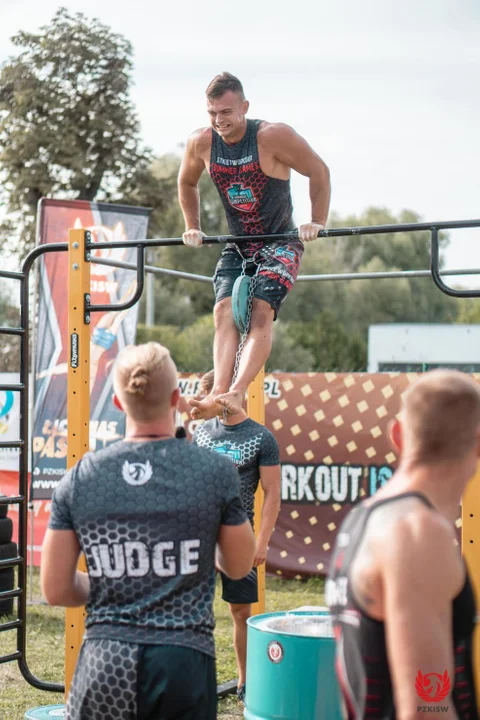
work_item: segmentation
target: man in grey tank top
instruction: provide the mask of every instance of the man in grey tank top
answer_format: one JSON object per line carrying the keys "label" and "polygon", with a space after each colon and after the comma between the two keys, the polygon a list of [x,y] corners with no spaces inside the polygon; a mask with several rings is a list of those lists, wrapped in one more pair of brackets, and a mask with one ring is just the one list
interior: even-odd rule
{"label": "man in grey tank top", "polygon": [[[245,118],[249,107],[239,80],[228,72],[213,78],[206,91],[211,127],[198,130],[189,138],[179,175],[179,200],[187,227],[182,239],[187,246],[200,247],[204,236],[200,223],[199,179],[206,168],[216,186],[223,204],[231,234],[235,236],[258,236],[258,240],[226,245],[217,266],[214,279],[215,297],[214,388],[206,398],[191,400],[193,418],[211,419],[225,410],[232,414],[240,412],[245,391],[268,359],[271,350],[273,322],[296,279],[303,251],[303,243],[315,239],[326,224],[330,199],[329,169],[306,141],[287,125]],[[234,283],[241,273],[244,262],[246,275],[256,276],[250,331],[241,358],[237,376],[233,378],[234,365],[238,344],[238,331],[233,318],[231,297]],[[294,229],[290,188],[290,174],[292,169],[309,178],[311,203],[311,220],[299,227],[298,234],[287,241],[263,242],[262,235],[287,234]]]}
{"label": "man in grey tank top", "polygon": [[[116,361],[114,381],[116,404],[127,412],[126,439],[82,458],[60,482],[53,495],[50,521],[43,547],[41,577],[43,594],[51,605],[87,606],[86,631],[67,703],[67,720],[158,720],[214,720],[216,716],[216,694],[213,603],[216,564],[231,578],[240,579],[252,569],[256,542],[249,521],[241,503],[238,472],[228,459],[175,437],[174,413],[179,397],[176,368],[167,349],[156,343],[126,347]],[[76,571],[80,551],[84,552],[89,574]]]}

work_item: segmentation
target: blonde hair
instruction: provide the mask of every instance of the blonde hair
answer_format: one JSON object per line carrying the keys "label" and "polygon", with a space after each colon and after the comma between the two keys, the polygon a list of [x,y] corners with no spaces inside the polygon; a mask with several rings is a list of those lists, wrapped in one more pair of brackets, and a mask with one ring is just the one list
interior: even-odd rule
{"label": "blonde hair", "polygon": [[134,420],[138,422],[147,423],[162,418],[172,409],[171,400],[172,394],[178,385],[177,372],[176,367],[167,348],[156,342],[150,342],[137,346],[127,346],[121,351],[116,360],[114,372],[114,388],[127,414]]}
{"label": "blonde hair", "polygon": [[204,395],[208,395],[212,391],[214,384],[214,370],[210,370],[210,371],[204,374],[201,379],[199,385],[199,394]]}
{"label": "blonde hair", "polygon": [[430,462],[457,460],[473,450],[478,443],[478,434],[480,427],[480,388],[474,380],[462,372],[450,370],[433,370],[423,375],[403,394],[401,418],[404,429],[406,449],[417,461]]}

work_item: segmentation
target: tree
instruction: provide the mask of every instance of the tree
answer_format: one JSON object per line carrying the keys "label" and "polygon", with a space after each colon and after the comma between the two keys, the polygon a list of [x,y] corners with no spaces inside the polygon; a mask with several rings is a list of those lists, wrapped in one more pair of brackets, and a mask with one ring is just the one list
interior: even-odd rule
{"label": "tree", "polygon": [[88,20],[81,12],[73,15],[61,7],[49,25],[41,27],[38,33],[20,32],[11,39],[20,50],[19,54],[4,63],[0,71],[0,172],[9,220],[3,224],[3,236],[16,229],[15,249],[23,253],[33,245],[37,202],[42,197],[58,197],[89,200],[112,200],[127,195],[146,182],[151,161],[150,153],[141,147],[139,125],[130,95],[132,60],[132,48],[128,40],[97,20]]}
{"label": "tree", "polygon": [[274,323],[272,350],[266,365],[267,372],[281,371],[288,372],[304,372],[307,370],[313,370],[315,361],[314,354],[308,346],[296,341],[290,330],[289,324],[278,320]]}
{"label": "tree", "polygon": [[179,332],[175,325],[165,325],[148,328],[138,325],[136,342],[141,343],[151,341],[157,341],[168,347],[179,371],[192,372],[205,372],[211,369],[213,365],[213,348],[214,328],[212,315],[208,314],[199,318],[193,323]]}
{"label": "tree", "polygon": [[461,302],[457,322],[467,324],[480,324],[480,303],[478,298],[464,298]]}
{"label": "tree", "polygon": [[[172,304],[176,304],[178,311],[176,321],[182,328],[189,323],[192,311],[196,317],[213,311],[214,297],[213,288],[209,284],[163,276],[155,281],[156,291],[158,299],[155,309],[155,320],[161,324],[168,324],[172,311]],[[156,183],[162,183],[169,193],[159,207],[155,206],[153,197],[151,204],[154,208],[149,225],[149,237],[180,237],[185,229],[182,213],[177,199],[176,186],[181,159],[178,155],[168,154],[155,159],[151,167],[151,176]],[[158,248],[152,254],[154,265],[212,277],[221,251],[219,246],[207,246],[197,249],[171,246]],[[229,234],[225,215],[219,195],[207,172],[201,176],[199,185],[201,201],[201,227],[207,235]],[[168,304],[163,303],[165,291],[171,296]]]}
{"label": "tree", "polygon": [[288,332],[289,340],[294,348],[302,348],[309,351],[312,359],[309,365],[304,365],[302,370],[321,372],[340,370],[341,371],[357,371],[365,369],[367,362],[366,343],[357,335],[351,336],[344,329],[342,324],[327,309],[319,312],[315,321],[303,322],[292,322],[288,324]]}

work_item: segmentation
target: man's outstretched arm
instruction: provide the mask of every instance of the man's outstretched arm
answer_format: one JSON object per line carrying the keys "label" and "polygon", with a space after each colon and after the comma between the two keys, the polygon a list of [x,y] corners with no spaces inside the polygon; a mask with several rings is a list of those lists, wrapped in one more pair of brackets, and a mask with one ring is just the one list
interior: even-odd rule
{"label": "man's outstretched arm", "polygon": [[179,202],[184,218],[186,231],[183,236],[184,243],[188,245],[197,246],[201,245],[203,234],[200,228],[200,199],[198,183],[205,167],[204,161],[197,154],[196,147],[197,143],[198,131],[188,139],[186,148],[180,169],[178,179],[178,190]]}
{"label": "man's outstretched arm", "polygon": [[[428,511],[419,516],[406,518],[399,523],[396,536],[381,552],[382,579],[388,660],[392,678],[396,716],[400,720],[418,720],[424,716],[424,707],[432,704],[418,696],[423,686],[422,676],[434,673],[440,678],[447,677],[452,690],[455,679],[455,675],[452,630],[452,599],[459,591],[464,580],[462,567],[453,540],[451,531],[443,520]],[[457,714],[453,705],[451,692],[445,686],[446,696],[441,704],[448,709],[441,716],[449,720],[457,720]],[[432,676],[426,679],[427,685]]]}

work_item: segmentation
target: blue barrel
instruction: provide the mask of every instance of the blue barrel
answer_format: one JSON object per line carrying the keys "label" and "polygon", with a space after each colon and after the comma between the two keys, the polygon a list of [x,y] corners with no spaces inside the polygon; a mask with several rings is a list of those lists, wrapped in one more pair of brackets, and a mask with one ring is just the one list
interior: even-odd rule
{"label": "blue barrel", "polygon": [[30,709],[25,713],[24,720],[54,720],[60,718],[65,718],[65,705],[49,705]]}
{"label": "blue barrel", "polygon": [[262,614],[248,619],[246,694],[244,718],[248,720],[343,720],[340,692],[334,668],[335,643],[329,613],[320,611],[310,612],[293,611]]}

